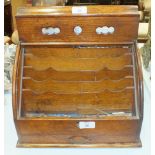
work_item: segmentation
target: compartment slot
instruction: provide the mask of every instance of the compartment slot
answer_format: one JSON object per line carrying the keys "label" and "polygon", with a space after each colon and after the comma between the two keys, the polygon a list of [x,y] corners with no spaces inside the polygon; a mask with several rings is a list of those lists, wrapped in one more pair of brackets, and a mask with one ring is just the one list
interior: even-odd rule
{"label": "compartment slot", "polygon": [[116,80],[110,80],[108,79],[99,81],[91,82],[74,82],[56,81],[49,79],[41,82],[30,79],[23,79],[23,89],[30,89],[34,91],[39,93],[43,92],[47,92],[49,91],[59,93],[71,93],[96,92],[100,92],[105,90],[118,91],[123,89],[127,87],[131,87],[134,85],[133,82],[133,78],[122,78],[124,79]]}
{"label": "compartment slot", "polygon": [[128,77],[133,77],[133,68],[131,67],[124,67],[123,69],[119,70],[108,70],[107,68],[97,71],[93,70],[95,71],[57,71],[51,68],[41,71],[35,70],[35,69],[31,67],[26,67],[25,65],[24,69],[23,76],[27,78],[31,78],[34,80],[40,81],[50,79],[60,81],[96,81],[105,79],[116,80],[123,79],[121,78]]}
{"label": "compartment slot", "polygon": [[129,48],[120,48],[114,47],[116,48],[111,47],[107,47],[95,48],[96,47],[88,48],[87,47],[85,48],[52,48],[48,47],[44,48],[38,47],[30,47],[32,48],[27,48],[25,53],[27,54],[36,56],[41,58],[52,57],[50,56],[57,57],[74,58],[93,58],[110,57],[118,57],[122,55],[131,53],[131,49]]}
{"label": "compartment slot", "polygon": [[134,103],[134,90],[132,89],[125,89],[125,90],[118,92],[105,91],[100,93],[93,93],[73,94],[58,94],[50,92],[45,93],[41,94],[37,94],[29,90],[23,90],[22,102],[22,106],[24,113],[23,115],[26,115],[26,113],[33,113],[63,114],[69,115],[72,114],[81,114],[85,115],[96,114],[101,114],[101,115],[109,113],[113,111],[117,112],[122,111],[127,112],[131,112],[132,110],[132,106]]}
{"label": "compartment slot", "polygon": [[114,70],[118,70],[124,68],[126,65],[131,66],[132,64],[132,59],[130,54],[128,54],[115,58],[110,57],[92,58],[63,58],[53,57],[39,58],[35,56],[29,55],[25,55],[25,66],[32,66],[34,69],[39,70],[45,70],[51,68],[61,71],[85,71],[96,70],[100,70],[104,68],[112,69]]}

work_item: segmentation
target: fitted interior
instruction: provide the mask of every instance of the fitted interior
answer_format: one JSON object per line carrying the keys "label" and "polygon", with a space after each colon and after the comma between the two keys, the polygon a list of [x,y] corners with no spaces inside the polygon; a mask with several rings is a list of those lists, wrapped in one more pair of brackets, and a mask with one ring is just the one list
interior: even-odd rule
{"label": "fitted interior", "polygon": [[21,112],[22,117],[69,117],[73,118],[84,117],[92,117],[117,116],[131,116],[135,115],[135,93],[133,59],[133,53],[131,48],[126,46],[124,47],[117,46],[113,47],[98,47],[100,48],[92,47],[87,48],[85,47],[67,47],[63,48],[43,47],[26,47],[21,50],[21,59],[19,62],[23,65],[22,72]]}

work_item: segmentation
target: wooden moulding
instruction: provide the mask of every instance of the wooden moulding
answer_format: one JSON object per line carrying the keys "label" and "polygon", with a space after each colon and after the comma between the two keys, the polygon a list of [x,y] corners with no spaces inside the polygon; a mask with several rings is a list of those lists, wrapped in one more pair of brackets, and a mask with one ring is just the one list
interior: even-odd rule
{"label": "wooden moulding", "polygon": [[12,101],[13,105],[12,103],[13,109],[14,120],[15,119],[17,118],[18,109],[18,105],[17,100],[18,100],[17,97],[19,97],[18,94],[17,90],[18,88],[17,89],[18,85],[17,81],[18,75],[18,65],[20,61],[19,62],[20,58],[19,60],[20,50],[20,46],[17,46],[16,52],[15,61],[13,69],[13,73],[12,80],[13,81],[12,86]]}
{"label": "wooden moulding", "polygon": [[129,148],[138,147],[142,147],[142,145],[140,141],[136,143],[111,143],[95,144],[33,144],[27,143],[29,144],[23,143],[17,143],[17,145],[16,146],[20,148],[22,147],[25,148]]}
{"label": "wooden moulding", "polygon": [[117,6],[103,5],[105,6],[99,5],[97,6],[87,6],[88,10],[88,13],[84,14],[72,14],[72,7],[70,6],[63,6],[45,7],[22,7],[18,9],[16,17],[17,16],[22,18],[28,16],[26,17],[43,16],[78,16],[91,16],[89,15],[96,16],[109,16],[139,16],[138,12],[137,14],[138,7],[133,5],[127,6],[120,6],[122,5]]}

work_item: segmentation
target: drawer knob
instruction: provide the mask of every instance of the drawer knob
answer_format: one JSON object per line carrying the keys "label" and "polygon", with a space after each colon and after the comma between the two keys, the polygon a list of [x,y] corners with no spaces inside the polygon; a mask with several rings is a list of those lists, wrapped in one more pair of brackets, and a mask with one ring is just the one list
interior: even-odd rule
{"label": "drawer knob", "polygon": [[55,27],[57,28],[49,27],[47,28],[42,28],[42,34],[47,35],[56,35],[60,33],[60,28]]}
{"label": "drawer knob", "polygon": [[82,28],[80,26],[76,26],[74,29],[74,33],[77,35],[81,34],[82,32]]}
{"label": "drawer knob", "polygon": [[105,34],[110,34],[114,33],[115,30],[114,27],[109,27],[109,28],[106,26],[102,26],[104,27],[97,27],[96,30],[97,35],[98,34],[102,34],[107,35]]}

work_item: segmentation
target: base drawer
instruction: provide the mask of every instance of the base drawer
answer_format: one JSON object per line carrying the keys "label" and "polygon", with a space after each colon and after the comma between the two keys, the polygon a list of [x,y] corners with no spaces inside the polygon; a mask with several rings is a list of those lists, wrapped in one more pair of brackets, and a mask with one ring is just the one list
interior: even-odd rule
{"label": "base drawer", "polygon": [[112,146],[115,144],[122,143],[122,147],[123,147],[123,143],[125,144],[129,143],[140,144],[139,134],[139,129],[140,121],[138,120],[90,120],[95,122],[95,128],[80,129],[77,124],[81,121],[89,122],[89,120],[35,120],[22,120],[17,122],[19,129],[20,138],[19,139],[19,147],[21,143],[22,144],[28,145],[32,145],[35,144],[36,146],[41,144],[42,145],[47,146],[51,144],[55,145],[69,145],[74,147],[74,145],[80,145],[87,146],[91,145],[96,144],[95,146],[97,147],[103,144],[108,144]]}

